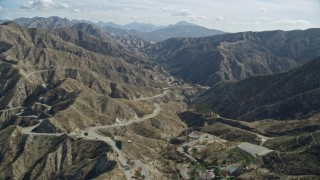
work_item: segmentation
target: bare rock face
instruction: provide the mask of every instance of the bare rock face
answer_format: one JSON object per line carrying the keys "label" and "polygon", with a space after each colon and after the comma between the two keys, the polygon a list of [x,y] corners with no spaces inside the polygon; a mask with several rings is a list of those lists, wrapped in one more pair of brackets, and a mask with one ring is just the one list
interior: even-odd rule
{"label": "bare rock face", "polygon": [[88,179],[93,178],[102,173],[112,170],[115,166],[116,162],[108,159],[107,154],[112,148],[104,143],[99,143],[87,140],[73,139],[63,135],[61,136],[32,136],[22,135],[18,127],[12,126],[0,132],[2,134],[1,139],[0,155],[1,159],[0,168],[0,178],[4,180],[7,176],[13,179],[59,179],[63,177],[65,179]]}

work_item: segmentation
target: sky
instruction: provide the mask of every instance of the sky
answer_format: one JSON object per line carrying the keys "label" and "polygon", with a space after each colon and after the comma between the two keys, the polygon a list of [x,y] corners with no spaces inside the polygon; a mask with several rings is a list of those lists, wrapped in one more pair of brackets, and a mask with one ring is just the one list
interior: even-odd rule
{"label": "sky", "polygon": [[56,16],[65,17],[69,19],[81,19],[93,21],[113,22],[119,24],[125,24],[135,22],[151,23],[157,25],[165,25],[174,24],[180,21],[186,21],[210,28],[222,30],[227,32],[256,31],[275,30],[279,29],[283,30],[302,29],[320,27],[320,0],[0,0],[0,19],[12,19],[22,17],[33,17],[38,16],[43,17]]}

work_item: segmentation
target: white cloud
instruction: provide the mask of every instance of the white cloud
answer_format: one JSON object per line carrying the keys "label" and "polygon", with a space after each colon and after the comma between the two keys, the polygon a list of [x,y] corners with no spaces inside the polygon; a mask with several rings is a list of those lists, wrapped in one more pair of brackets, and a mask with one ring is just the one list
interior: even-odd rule
{"label": "white cloud", "polygon": [[35,9],[33,8],[42,9],[48,8],[52,6],[53,6],[54,2],[51,0],[36,0],[34,1],[29,1],[22,5],[21,8],[24,9]]}
{"label": "white cloud", "polygon": [[76,13],[79,13],[81,11],[78,9],[73,9],[72,11]]}
{"label": "white cloud", "polygon": [[64,9],[66,9],[70,7],[70,5],[68,3],[64,2],[62,2],[59,6],[59,8]]}
{"label": "white cloud", "polygon": [[225,19],[221,16],[219,16],[215,19],[218,21],[223,21]]}
{"label": "white cloud", "polygon": [[171,15],[175,16],[179,16],[186,17],[194,15],[194,11],[193,11],[190,9],[184,9],[180,10],[177,12],[175,12]]}
{"label": "white cloud", "polygon": [[272,19],[268,17],[260,17],[260,19],[266,21],[270,21]]}
{"label": "white cloud", "polygon": [[277,20],[273,22],[275,25],[290,26],[307,26],[312,24],[312,23],[306,20],[295,20],[283,18],[284,19]]}
{"label": "white cloud", "polygon": [[175,10],[175,8],[171,6],[167,7],[163,7],[162,10],[163,11],[167,12],[165,11],[171,11]]}
{"label": "white cloud", "polygon": [[4,8],[1,6],[0,7],[0,18],[3,19],[9,19],[7,18],[8,14],[11,14],[7,12],[9,12],[8,9]]}
{"label": "white cloud", "polygon": [[33,7],[33,3],[35,2],[31,1],[29,1],[25,3],[20,7],[23,9],[32,9]]}
{"label": "white cloud", "polygon": [[131,19],[137,19],[137,16],[131,15],[133,16],[130,16]]}
{"label": "white cloud", "polygon": [[8,11],[6,9],[1,6],[0,7],[0,14],[4,14]]}
{"label": "white cloud", "polygon": [[183,18],[190,21],[201,21],[207,19],[207,16],[203,15],[199,15],[194,12],[193,10],[189,9],[183,9],[181,10],[176,10],[176,12],[174,12],[173,11],[172,16],[184,17]]}
{"label": "white cloud", "polygon": [[261,25],[261,22],[260,21],[256,21],[255,23],[254,21],[254,25]]}
{"label": "white cloud", "polygon": [[193,10],[189,9],[184,9],[180,10],[176,10],[176,12],[173,12],[172,15],[175,16],[182,17],[187,20],[192,21],[201,21],[207,19],[207,16],[203,15],[196,14]]}
{"label": "white cloud", "polygon": [[265,12],[268,10],[265,8],[259,8],[258,11]]}
{"label": "white cloud", "polygon": [[132,12],[132,9],[127,7],[123,7],[121,10],[125,12]]}
{"label": "white cloud", "polygon": [[189,20],[194,21],[201,21],[207,19],[207,16],[203,15],[195,15],[188,17]]}

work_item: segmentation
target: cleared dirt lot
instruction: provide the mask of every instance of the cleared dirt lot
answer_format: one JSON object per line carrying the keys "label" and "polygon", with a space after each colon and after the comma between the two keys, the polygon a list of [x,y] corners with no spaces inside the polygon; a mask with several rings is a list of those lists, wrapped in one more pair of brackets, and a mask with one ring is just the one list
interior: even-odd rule
{"label": "cleared dirt lot", "polygon": [[258,156],[262,156],[267,154],[273,151],[274,150],[271,150],[262,146],[255,145],[250,143],[244,142],[246,143],[242,143],[238,145],[238,149],[239,148],[249,153],[255,157]]}

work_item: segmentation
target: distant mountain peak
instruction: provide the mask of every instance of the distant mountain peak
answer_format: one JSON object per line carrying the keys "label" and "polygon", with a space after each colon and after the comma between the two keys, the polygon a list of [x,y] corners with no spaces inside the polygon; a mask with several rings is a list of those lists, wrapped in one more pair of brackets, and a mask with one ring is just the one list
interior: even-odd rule
{"label": "distant mountain peak", "polygon": [[186,21],[181,21],[177,23],[171,26],[198,26],[196,24],[190,23]]}
{"label": "distant mountain peak", "polygon": [[141,23],[137,22],[134,22],[126,24],[126,26],[133,25],[150,25],[155,26],[153,24],[149,23]]}

